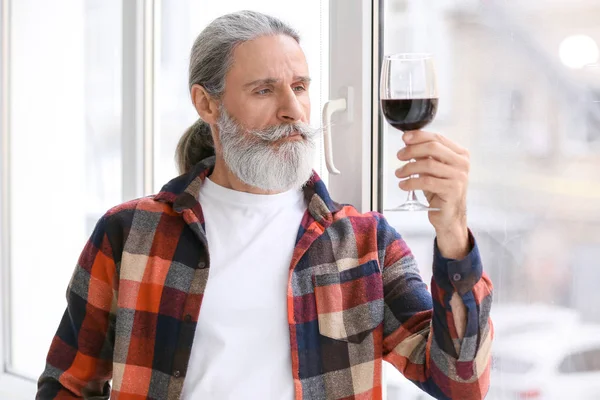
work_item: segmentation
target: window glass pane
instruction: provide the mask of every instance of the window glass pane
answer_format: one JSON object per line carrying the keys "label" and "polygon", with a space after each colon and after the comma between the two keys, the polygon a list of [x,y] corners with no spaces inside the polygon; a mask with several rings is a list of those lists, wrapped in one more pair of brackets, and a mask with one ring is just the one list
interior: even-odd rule
{"label": "window glass pane", "polygon": [[[156,86],[157,131],[155,141],[156,147],[155,190],[159,190],[165,183],[177,175],[174,157],[176,144],[183,133],[198,117],[191,101],[188,86],[189,55],[193,42],[201,31],[214,19],[224,14],[247,9],[265,13],[279,18],[288,23],[300,33],[302,47],[306,55],[312,80],[310,91],[312,108],[311,117],[311,124],[316,127],[320,126],[320,113],[323,103],[328,100],[328,32],[327,28],[328,16],[328,1],[314,1],[303,3],[302,7],[290,7],[290,3],[274,0],[254,0],[250,2],[242,0],[235,0],[223,2],[212,2],[185,0],[164,0],[161,5],[162,21],[160,66]],[[315,163],[315,168],[319,171],[322,167],[320,154]]]}
{"label": "window glass pane", "polygon": [[[501,357],[516,354],[520,343],[533,336],[541,348],[552,349],[559,341],[584,341],[578,334],[569,334],[567,328],[577,330],[583,324],[600,326],[600,293],[595,287],[600,277],[597,261],[600,256],[600,137],[600,101],[599,29],[600,3],[588,1],[480,1],[462,2],[407,0],[386,0],[384,4],[384,53],[411,52],[430,52],[435,56],[439,89],[439,108],[435,121],[425,129],[441,133],[471,151],[471,170],[468,202],[469,223],[478,241],[486,270],[494,282],[495,290],[492,318],[496,323],[495,348],[514,349],[498,356],[504,366],[493,378],[490,398],[519,398],[518,392],[510,389],[523,382],[516,370],[523,371],[532,364],[542,365],[537,351],[525,351],[516,363]],[[425,213],[385,212],[386,216],[408,242],[420,264],[425,280],[431,276],[432,242],[434,235]],[[384,208],[394,207],[406,200],[406,193],[398,188],[394,171],[403,164],[396,159],[396,152],[403,147],[402,134],[384,122],[384,167],[382,180]],[[527,385],[528,393],[557,393],[563,383],[555,370],[545,369],[539,381],[545,383],[543,387]],[[582,393],[593,393],[588,381],[581,380]],[[388,399],[403,398],[400,392],[394,398],[391,379]],[[505,396],[493,397],[497,393],[512,393]]]}
{"label": "window glass pane", "polygon": [[530,371],[534,368],[535,364],[531,362],[520,360],[516,358],[498,356],[494,357],[493,364],[493,369],[513,374],[522,374],[526,373]]}
{"label": "window glass pane", "polygon": [[25,0],[11,2],[11,82],[12,94],[10,106],[11,130],[10,196],[11,200],[11,291],[10,295],[11,327],[11,371],[36,380],[43,369],[48,349],[66,304],[64,295],[79,254],[99,217],[109,208],[121,202],[121,2],[117,0],[63,0],[57,1]]}

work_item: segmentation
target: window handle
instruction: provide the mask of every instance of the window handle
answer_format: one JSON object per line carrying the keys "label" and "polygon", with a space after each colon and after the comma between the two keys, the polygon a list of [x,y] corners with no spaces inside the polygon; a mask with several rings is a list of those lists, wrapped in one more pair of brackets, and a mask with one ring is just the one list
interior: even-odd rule
{"label": "window handle", "polygon": [[346,117],[345,122],[352,122],[353,88],[348,86],[344,97],[329,101],[324,105],[322,117],[325,158],[327,168],[330,174],[339,175],[342,173],[335,166],[333,158],[333,154],[331,132],[332,122],[331,124],[332,115],[337,112],[345,111]]}

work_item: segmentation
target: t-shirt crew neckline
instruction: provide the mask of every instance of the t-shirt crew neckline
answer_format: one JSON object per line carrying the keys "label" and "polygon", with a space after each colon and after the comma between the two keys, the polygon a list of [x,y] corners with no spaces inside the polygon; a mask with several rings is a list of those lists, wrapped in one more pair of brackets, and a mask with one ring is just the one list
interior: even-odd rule
{"label": "t-shirt crew neckline", "polygon": [[202,193],[204,196],[208,196],[223,202],[235,204],[241,204],[253,206],[270,206],[276,204],[295,203],[301,195],[301,189],[291,189],[281,193],[275,194],[257,194],[244,192],[231,189],[222,186],[214,182],[208,177],[203,181]]}

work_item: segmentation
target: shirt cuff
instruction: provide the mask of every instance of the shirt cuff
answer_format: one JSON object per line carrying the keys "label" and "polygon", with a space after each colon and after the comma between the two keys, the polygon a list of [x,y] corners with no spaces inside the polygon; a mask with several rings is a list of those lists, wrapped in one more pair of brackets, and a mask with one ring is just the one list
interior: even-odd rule
{"label": "shirt cuff", "polygon": [[472,290],[477,283],[481,279],[483,272],[483,268],[477,244],[470,230],[469,231],[469,242],[471,246],[471,250],[467,256],[460,260],[449,259],[442,256],[437,244],[437,237],[434,243],[434,255],[433,276],[438,286],[448,293],[456,292],[461,296],[463,296]]}

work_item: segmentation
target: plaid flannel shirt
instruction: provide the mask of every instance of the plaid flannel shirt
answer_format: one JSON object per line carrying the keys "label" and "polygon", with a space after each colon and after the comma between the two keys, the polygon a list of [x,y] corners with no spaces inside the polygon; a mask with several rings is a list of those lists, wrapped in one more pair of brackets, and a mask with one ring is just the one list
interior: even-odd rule
{"label": "plaid flannel shirt", "polygon": [[[443,259],[435,247],[434,275],[430,294],[421,278],[412,254],[398,233],[377,213],[362,214],[350,206],[342,206],[332,201],[322,182],[315,173],[304,191],[308,207],[299,229],[288,281],[288,310],[293,378],[296,399],[382,399],[382,360],[388,361],[423,390],[440,399],[483,399],[489,386],[490,354],[493,331],[489,317],[492,289],[491,282],[483,272],[476,244],[471,236],[472,252],[461,261]],[[157,195],[128,202],[112,209],[101,218],[80,257],[67,290],[67,307],[49,351],[46,367],[39,380],[37,399],[169,399],[179,399],[186,374],[204,291],[210,271],[210,260],[201,205],[198,200],[200,186],[214,166],[214,156],[198,164],[194,170],[169,182]],[[468,315],[465,337],[459,341],[449,301],[455,290],[462,297]]]}

